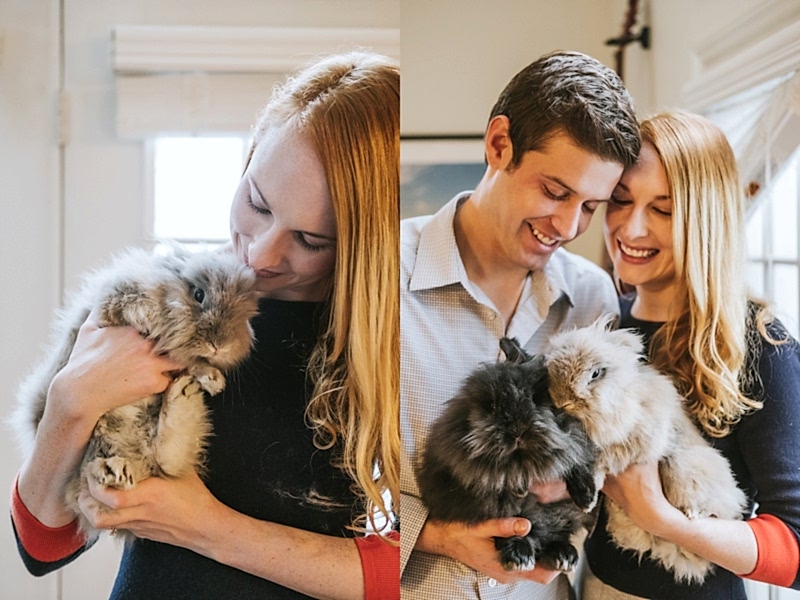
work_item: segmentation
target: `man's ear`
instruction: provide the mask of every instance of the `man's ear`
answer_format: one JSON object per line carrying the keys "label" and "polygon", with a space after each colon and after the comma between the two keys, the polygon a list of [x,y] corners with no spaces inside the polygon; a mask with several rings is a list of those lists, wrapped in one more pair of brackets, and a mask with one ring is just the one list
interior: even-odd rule
{"label": "man's ear", "polygon": [[510,122],[508,117],[504,115],[499,115],[492,118],[488,125],[484,141],[486,159],[488,166],[496,170],[504,170],[511,164],[511,160],[513,156],[513,149],[510,134]]}

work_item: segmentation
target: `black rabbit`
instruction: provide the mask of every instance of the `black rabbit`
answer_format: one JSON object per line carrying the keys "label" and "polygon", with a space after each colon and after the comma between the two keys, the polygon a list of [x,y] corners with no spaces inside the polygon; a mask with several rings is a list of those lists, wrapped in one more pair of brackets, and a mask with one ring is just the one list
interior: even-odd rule
{"label": "black rabbit", "polygon": [[[542,357],[531,358],[514,339],[504,338],[499,343],[508,360],[479,367],[467,377],[457,395],[448,402],[443,413],[432,425],[417,474],[421,497],[433,520],[474,524],[488,519],[519,516],[531,520],[532,526],[527,536],[495,539],[501,563],[506,570],[531,570],[538,562],[552,569],[570,571],[575,565],[579,556],[570,538],[592,521],[587,514],[595,501],[594,472],[595,449],[578,420],[555,408],[549,396],[547,370]],[[573,499],[548,504],[540,503],[530,490],[533,484],[564,479]]]}

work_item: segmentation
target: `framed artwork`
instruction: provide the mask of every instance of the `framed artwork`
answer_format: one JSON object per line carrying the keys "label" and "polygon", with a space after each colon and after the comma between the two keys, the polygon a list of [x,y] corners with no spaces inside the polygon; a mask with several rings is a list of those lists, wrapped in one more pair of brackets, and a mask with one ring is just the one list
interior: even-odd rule
{"label": "framed artwork", "polygon": [[485,170],[483,143],[482,135],[468,136],[421,136],[401,137],[400,194],[401,218],[432,214],[460,192],[473,189],[482,177]]}

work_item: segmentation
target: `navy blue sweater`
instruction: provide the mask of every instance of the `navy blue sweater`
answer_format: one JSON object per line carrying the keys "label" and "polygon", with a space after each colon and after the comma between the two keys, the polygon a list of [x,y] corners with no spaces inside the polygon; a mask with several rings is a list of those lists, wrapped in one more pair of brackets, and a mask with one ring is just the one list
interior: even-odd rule
{"label": "navy blue sweater", "polygon": [[[763,341],[758,367],[761,383],[751,394],[764,402],[762,409],[743,418],[727,437],[708,439],[729,461],[738,482],[749,498],[748,516],[757,502],[756,513],[773,515],[783,521],[800,541],[800,435],[797,429],[800,424],[800,348],[793,338],[789,343],[777,346]],[[602,508],[597,525],[585,544],[586,555],[592,572],[605,583],[627,593],[655,600],[736,600],[747,598],[742,579],[719,567],[700,585],[678,585],[671,574],[646,557],[640,562],[631,551],[620,550],[610,538],[606,529],[607,513]],[[620,299],[621,327],[632,328],[643,334],[647,343],[661,324],[637,320],[630,314],[633,296]],[[776,340],[788,335],[777,321],[768,330]],[[796,575],[792,587],[800,590],[800,576]]]}
{"label": "navy blue sweater", "polygon": [[[331,465],[331,452],[318,450],[313,444],[312,433],[305,424],[304,413],[311,388],[306,379],[306,364],[320,330],[321,304],[261,300],[259,314],[252,322],[257,341],[251,356],[233,373],[228,376],[226,389],[222,394],[207,400],[214,425],[208,453],[208,474],[205,481],[213,495],[227,505],[249,516],[325,534],[350,537],[354,534],[346,529],[359,507],[350,489],[351,480]],[[306,596],[176,546],[138,539],[125,549],[111,598],[115,600],[180,599],[203,600],[294,599]],[[23,561],[34,574],[45,574],[75,559],[83,551],[56,563],[41,563],[30,557],[18,542]],[[320,506],[312,498],[326,496],[339,504],[333,508]]]}

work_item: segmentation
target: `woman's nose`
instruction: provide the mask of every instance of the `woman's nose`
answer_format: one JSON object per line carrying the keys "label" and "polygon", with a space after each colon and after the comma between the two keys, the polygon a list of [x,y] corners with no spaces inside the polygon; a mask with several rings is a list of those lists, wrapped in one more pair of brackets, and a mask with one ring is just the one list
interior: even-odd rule
{"label": "woman's nose", "polygon": [[625,237],[632,240],[638,238],[647,236],[648,230],[647,216],[646,216],[643,210],[634,210],[629,213],[622,227]]}
{"label": "woman's nose", "polygon": [[248,254],[250,266],[256,270],[267,269],[274,269],[281,264],[285,255],[285,237],[278,231],[271,229],[252,238],[248,246]]}

